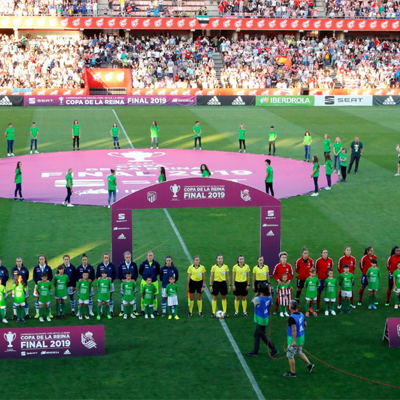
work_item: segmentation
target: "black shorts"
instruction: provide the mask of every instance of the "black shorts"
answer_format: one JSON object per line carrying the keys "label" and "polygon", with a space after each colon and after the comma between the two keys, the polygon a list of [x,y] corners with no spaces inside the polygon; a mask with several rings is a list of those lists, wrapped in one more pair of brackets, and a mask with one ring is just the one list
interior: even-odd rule
{"label": "black shorts", "polygon": [[245,282],[236,282],[235,280],[234,284],[236,288],[235,292],[234,290],[234,295],[237,296],[247,296],[248,294],[247,285],[247,281]]}
{"label": "black shorts", "polygon": [[195,280],[190,279],[189,284],[189,292],[193,294],[194,293],[197,291],[197,293],[201,293],[203,285],[203,280],[197,281],[193,281]]}
{"label": "black shorts", "polygon": [[220,294],[223,296],[227,295],[228,291],[227,285],[226,281],[218,282],[220,281],[214,281],[212,286],[213,290],[212,295],[214,296],[218,296],[216,295]]}
{"label": "black shorts", "polygon": [[263,281],[261,281],[255,280],[254,283],[254,292],[257,293],[258,291],[258,285],[261,283],[267,283],[268,285],[268,281],[267,280]]}
{"label": "black shorts", "polygon": [[297,288],[302,289],[304,288],[305,280],[303,280],[297,279]]}

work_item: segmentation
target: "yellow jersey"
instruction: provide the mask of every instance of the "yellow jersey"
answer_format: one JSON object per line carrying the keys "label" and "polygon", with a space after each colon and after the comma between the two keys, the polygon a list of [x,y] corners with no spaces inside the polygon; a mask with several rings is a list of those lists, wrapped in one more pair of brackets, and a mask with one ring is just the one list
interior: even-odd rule
{"label": "yellow jersey", "polygon": [[235,281],[238,282],[247,282],[250,271],[249,265],[245,264],[242,267],[237,264],[235,265],[234,265],[232,270],[235,274]]}
{"label": "yellow jersey", "polygon": [[192,265],[188,267],[187,273],[190,274],[190,279],[197,282],[200,281],[202,281],[204,277],[204,275],[206,271],[205,267],[201,265],[198,267],[196,268],[192,263]]}
{"label": "yellow jersey", "polygon": [[253,274],[257,275],[256,276],[256,280],[259,281],[266,281],[268,276],[269,270],[269,269],[267,265],[263,265],[263,268],[260,268],[258,265],[253,268]]}
{"label": "yellow jersey", "polygon": [[216,281],[221,282],[226,281],[226,277],[229,271],[229,267],[225,264],[224,264],[220,267],[217,265],[212,266],[211,271],[211,273],[214,273],[214,281]]}

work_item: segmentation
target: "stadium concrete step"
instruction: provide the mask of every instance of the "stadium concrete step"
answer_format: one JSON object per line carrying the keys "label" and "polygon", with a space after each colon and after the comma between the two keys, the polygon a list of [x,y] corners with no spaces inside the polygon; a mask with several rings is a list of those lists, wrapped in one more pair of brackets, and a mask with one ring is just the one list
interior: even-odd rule
{"label": "stadium concrete step", "polygon": [[222,57],[220,53],[214,53],[213,55],[214,67],[218,80],[220,80],[221,74],[222,71],[224,66]]}
{"label": "stadium concrete step", "polygon": [[322,0],[317,0],[316,3],[316,7],[315,7],[318,11],[318,17],[321,18],[326,18],[326,14],[325,10],[324,1]]}
{"label": "stadium concrete step", "polygon": [[98,0],[98,14],[103,16],[105,8],[106,9],[108,9],[108,0]]}
{"label": "stadium concrete step", "polygon": [[211,17],[218,17],[218,1],[216,0],[206,0],[204,3],[207,8],[208,12],[208,15]]}

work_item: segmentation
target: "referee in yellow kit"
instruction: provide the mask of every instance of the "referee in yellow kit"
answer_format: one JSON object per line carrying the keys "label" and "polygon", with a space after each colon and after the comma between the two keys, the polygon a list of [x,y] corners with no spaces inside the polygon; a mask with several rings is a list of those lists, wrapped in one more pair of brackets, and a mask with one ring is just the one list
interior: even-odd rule
{"label": "referee in yellow kit", "polygon": [[229,267],[223,263],[223,256],[218,253],[217,258],[217,263],[211,267],[210,284],[210,291],[213,297],[212,300],[212,311],[211,318],[215,318],[217,303],[218,294],[221,294],[222,306],[225,318],[230,316],[227,313],[227,304],[226,297],[227,293],[231,290],[231,286],[229,272]]}
{"label": "referee in yellow kit", "polygon": [[236,317],[239,316],[239,311],[240,299],[242,300],[243,316],[246,317],[248,316],[247,311],[247,303],[246,296],[247,298],[250,282],[250,267],[244,263],[244,255],[239,255],[237,260],[237,264],[233,266],[232,272],[233,290],[235,297],[235,312],[234,316]]}

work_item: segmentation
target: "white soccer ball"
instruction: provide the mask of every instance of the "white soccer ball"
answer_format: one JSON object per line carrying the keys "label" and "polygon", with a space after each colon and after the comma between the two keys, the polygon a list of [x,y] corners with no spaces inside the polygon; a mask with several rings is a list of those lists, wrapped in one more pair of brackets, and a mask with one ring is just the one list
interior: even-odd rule
{"label": "white soccer ball", "polygon": [[220,310],[216,312],[216,317],[219,319],[223,319],[224,317],[224,312]]}

